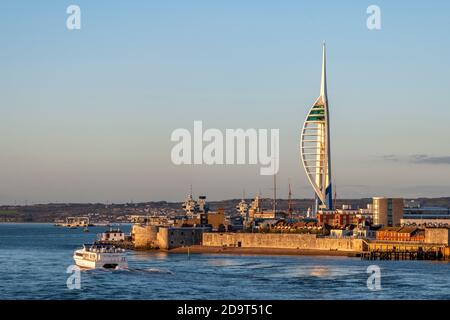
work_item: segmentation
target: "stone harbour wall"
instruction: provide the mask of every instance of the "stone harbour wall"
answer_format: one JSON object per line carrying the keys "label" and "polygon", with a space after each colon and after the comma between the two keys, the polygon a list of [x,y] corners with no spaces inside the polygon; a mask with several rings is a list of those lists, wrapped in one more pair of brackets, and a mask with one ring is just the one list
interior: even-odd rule
{"label": "stone harbour wall", "polygon": [[426,228],[425,231],[425,241],[426,243],[435,244],[440,244],[444,245],[449,246],[450,242],[450,229],[446,228]]}
{"label": "stone harbour wall", "polygon": [[237,247],[252,248],[271,248],[294,249],[330,250],[345,251],[362,251],[364,244],[363,239],[339,238],[334,238],[318,237],[313,234],[286,234],[264,233],[203,233],[203,237],[202,242],[203,246]]}

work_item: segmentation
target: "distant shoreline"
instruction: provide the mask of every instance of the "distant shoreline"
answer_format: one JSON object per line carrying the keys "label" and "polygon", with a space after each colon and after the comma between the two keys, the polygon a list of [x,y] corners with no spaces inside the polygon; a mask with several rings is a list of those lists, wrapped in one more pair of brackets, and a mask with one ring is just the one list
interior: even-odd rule
{"label": "distant shoreline", "polygon": [[54,222],[32,222],[34,221],[27,222],[23,222],[17,221],[19,222],[9,221],[4,221],[6,222],[0,221],[0,224],[45,224],[54,225]]}
{"label": "distant shoreline", "polygon": [[[24,222],[18,221],[20,222],[8,221],[4,221],[6,222],[0,221],[0,224],[47,224],[60,228],[68,228],[64,226],[55,226],[55,222],[48,222],[36,221]],[[133,223],[131,222],[112,222],[109,224],[114,225],[120,225],[124,226],[129,225],[133,225]],[[92,226],[87,226],[90,227],[109,227],[106,225],[95,225],[95,224]],[[84,227],[77,227],[75,228],[80,228],[82,229]]]}

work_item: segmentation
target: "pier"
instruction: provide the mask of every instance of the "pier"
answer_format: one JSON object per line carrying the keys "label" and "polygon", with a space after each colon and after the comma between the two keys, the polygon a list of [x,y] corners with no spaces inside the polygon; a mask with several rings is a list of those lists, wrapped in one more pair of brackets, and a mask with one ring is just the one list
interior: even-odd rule
{"label": "pier", "polygon": [[362,260],[445,260],[446,258],[443,251],[434,249],[426,250],[383,250],[377,249],[377,250],[361,252],[360,255]]}
{"label": "pier", "polygon": [[421,242],[414,243],[398,242],[387,242],[374,241],[365,243],[364,250],[359,253],[361,259],[366,260],[450,260],[450,251],[449,246],[441,244],[429,244]]}

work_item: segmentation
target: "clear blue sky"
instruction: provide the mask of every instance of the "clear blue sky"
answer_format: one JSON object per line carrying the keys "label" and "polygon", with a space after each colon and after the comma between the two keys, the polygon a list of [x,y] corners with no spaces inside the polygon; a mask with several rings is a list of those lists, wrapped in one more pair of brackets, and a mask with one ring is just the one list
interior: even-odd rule
{"label": "clear blue sky", "polygon": [[[280,128],[281,150],[280,158],[279,195],[286,198],[288,178],[292,181],[294,197],[313,197],[299,160],[299,134],[305,115],[319,93],[322,41],[326,39],[328,48],[328,86],[331,114],[333,168],[338,197],[386,196],[450,196],[450,37],[450,2],[441,1],[242,1],[30,1],[2,1],[0,13],[0,204],[30,202],[183,200],[192,182],[195,195],[205,192],[210,199],[238,198],[245,187],[248,197],[260,191],[267,197],[271,194],[272,178],[259,175],[259,166],[174,166],[170,160],[170,133],[177,128],[192,128],[194,120],[202,120],[207,128]],[[74,3],[81,7],[82,29],[74,32],[66,29],[66,7]],[[370,32],[366,27],[366,8],[373,3],[381,7],[382,30]]]}

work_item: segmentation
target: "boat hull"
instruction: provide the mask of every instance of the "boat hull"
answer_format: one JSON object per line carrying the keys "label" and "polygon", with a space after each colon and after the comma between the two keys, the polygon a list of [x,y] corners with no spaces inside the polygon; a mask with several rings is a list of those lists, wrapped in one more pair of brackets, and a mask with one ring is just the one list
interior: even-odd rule
{"label": "boat hull", "polygon": [[74,260],[76,265],[81,268],[86,269],[96,269],[103,268],[110,269],[127,268],[128,264],[126,258],[122,255],[108,256],[104,254],[100,254],[100,257],[96,259],[88,259],[75,255],[74,256]]}

